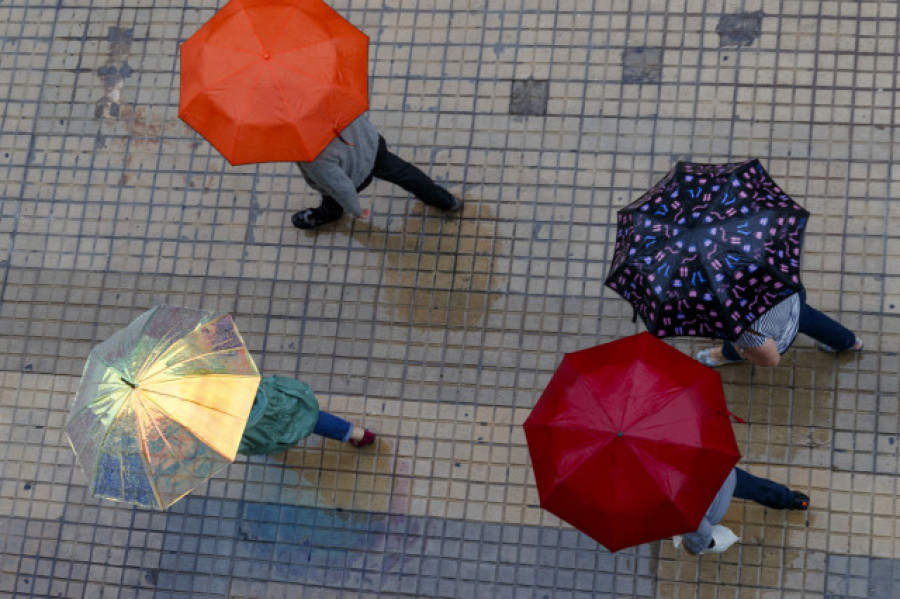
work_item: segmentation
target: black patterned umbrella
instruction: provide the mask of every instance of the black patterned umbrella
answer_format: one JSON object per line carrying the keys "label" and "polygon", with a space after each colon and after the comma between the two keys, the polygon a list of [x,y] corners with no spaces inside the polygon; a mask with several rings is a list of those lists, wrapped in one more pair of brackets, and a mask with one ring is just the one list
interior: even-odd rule
{"label": "black patterned umbrella", "polygon": [[760,316],[801,287],[799,272],[803,233],[810,214],[780,189],[756,159],[741,163],[721,164],[678,163],[660,182],[630,205],[618,211],[615,253],[605,284],[630,302],[650,332],[658,336],[697,336],[736,339]]}

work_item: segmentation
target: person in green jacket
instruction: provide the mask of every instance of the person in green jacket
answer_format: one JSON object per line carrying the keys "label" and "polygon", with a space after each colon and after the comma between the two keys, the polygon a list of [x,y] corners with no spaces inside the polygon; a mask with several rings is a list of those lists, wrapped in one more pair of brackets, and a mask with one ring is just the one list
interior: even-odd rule
{"label": "person in green jacket", "polygon": [[238,450],[240,454],[247,455],[272,454],[287,450],[312,433],[351,444],[359,449],[374,443],[375,435],[370,431],[354,425],[348,421],[321,410],[313,392],[307,384],[291,378],[279,376],[266,376],[261,381]]}

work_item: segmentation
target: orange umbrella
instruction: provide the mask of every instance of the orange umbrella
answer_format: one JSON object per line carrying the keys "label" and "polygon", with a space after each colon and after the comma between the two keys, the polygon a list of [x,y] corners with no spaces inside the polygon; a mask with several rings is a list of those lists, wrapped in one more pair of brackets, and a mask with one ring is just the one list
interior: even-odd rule
{"label": "orange umbrella", "polygon": [[212,144],[233,165],[261,162],[313,160],[339,132],[368,109],[367,66],[368,37],[320,0],[231,0],[181,46],[181,80],[179,116]]}

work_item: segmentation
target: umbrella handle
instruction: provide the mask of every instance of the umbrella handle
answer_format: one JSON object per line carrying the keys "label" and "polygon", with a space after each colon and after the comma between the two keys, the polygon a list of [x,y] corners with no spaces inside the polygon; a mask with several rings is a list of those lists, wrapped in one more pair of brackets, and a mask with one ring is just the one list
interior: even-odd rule
{"label": "umbrella handle", "polygon": [[334,132],[337,138],[343,143],[348,146],[355,147],[355,144],[348,141],[340,134],[339,123],[335,120],[333,127]]}
{"label": "umbrella handle", "polygon": [[348,146],[354,147],[356,145],[348,141],[339,134],[337,134],[337,138],[343,143]]}
{"label": "umbrella handle", "polygon": [[737,422],[742,424],[746,424],[746,420],[736,415],[726,408],[725,413]]}
{"label": "umbrella handle", "polygon": [[636,323],[636,322],[638,315],[637,308],[633,306],[633,312],[632,323]]}

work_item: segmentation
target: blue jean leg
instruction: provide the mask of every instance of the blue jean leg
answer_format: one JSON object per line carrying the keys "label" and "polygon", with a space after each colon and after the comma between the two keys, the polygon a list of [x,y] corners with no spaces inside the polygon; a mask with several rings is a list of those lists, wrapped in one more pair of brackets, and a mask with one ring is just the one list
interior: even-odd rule
{"label": "blue jean leg", "polygon": [[740,361],[745,359],[738,354],[733,344],[729,341],[724,341],[722,348],[722,353],[725,359],[733,361]]}
{"label": "blue jean leg", "polygon": [[318,415],[318,419],[313,432],[324,437],[340,441],[345,442],[349,439],[353,429],[353,425],[348,421],[324,411],[320,410]]}
{"label": "blue jean leg", "polygon": [[801,310],[799,324],[799,331],[815,340],[824,344],[837,351],[843,351],[849,349],[855,344],[856,336],[853,332],[826,315],[807,305],[805,290],[800,292],[801,302]]}
{"label": "blue jean leg", "polygon": [[789,509],[794,497],[793,491],[787,487],[771,480],[755,476],[741,469],[736,467],[736,484],[733,496],[741,499],[750,500],[773,509]]}

